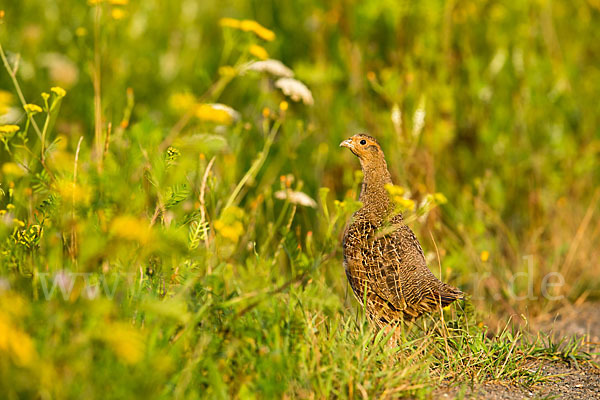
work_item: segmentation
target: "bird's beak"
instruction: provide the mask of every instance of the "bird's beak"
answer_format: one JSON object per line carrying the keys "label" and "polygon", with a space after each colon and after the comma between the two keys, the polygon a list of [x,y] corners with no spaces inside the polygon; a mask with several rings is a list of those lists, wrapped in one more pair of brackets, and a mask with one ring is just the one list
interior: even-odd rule
{"label": "bird's beak", "polygon": [[341,142],[339,146],[341,147],[345,147],[350,149],[350,150],[354,149],[354,145],[351,139],[347,139],[342,142]]}

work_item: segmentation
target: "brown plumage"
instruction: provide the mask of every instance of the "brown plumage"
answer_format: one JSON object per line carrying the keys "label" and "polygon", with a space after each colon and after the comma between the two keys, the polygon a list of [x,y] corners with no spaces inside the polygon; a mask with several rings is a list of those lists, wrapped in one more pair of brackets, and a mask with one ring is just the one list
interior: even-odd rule
{"label": "brown plumage", "polygon": [[383,152],[375,139],[365,134],[358,134],[342,142],[340,146],[348,148],[359,158],[364,176],[360,197],[363,207],[355,212],[344,234],[343,243],[344,265],[347,277],[357,299],[363,305],[370,320],[379,326],[400,321],[411,321],[424,313],[438,310],[440,305],[445,306],[463,296],[461,291],[438,280],[427,267],[422,248],[414,234],[404,222],[401,214],[391,215],[393,210],[385,185],[392,183]]}

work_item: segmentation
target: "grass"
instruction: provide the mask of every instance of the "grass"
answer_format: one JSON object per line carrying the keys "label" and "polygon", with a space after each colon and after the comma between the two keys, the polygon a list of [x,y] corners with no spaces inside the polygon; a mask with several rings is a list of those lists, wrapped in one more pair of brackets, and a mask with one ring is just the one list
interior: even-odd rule
{"label": "grass", "polygon": [[[566,304],[598,300],[600,287],[597,266],[600,134],[598,130],[598,8],[591,2],[547,2],[459,4],[451,2],[336,4],[314,2],[205,2],[111,1],[91,2],[26,0],[22,5],[5,4],[1,12],[0,43],[5,72],[0,74],[0,378],[0,393],[7,398],[291,398],[428,397],[436,387],[500,381],[529,386],[544,382],[539,362],[566,362],[575,365],[590,359],[581,341],[553,342],[527,323]],[[384,148],[400,196],[434,273],[470,295],[469,301],[397,330],[398,341],[369,327],[348,288],[341,263],[340,239],[346,221],[358,206],[359,164],[338,142],[363,129],[376,136]],[[283,93],[273,74],[247,69],[264,52],[287,65],[311,92],[314,106]]]}

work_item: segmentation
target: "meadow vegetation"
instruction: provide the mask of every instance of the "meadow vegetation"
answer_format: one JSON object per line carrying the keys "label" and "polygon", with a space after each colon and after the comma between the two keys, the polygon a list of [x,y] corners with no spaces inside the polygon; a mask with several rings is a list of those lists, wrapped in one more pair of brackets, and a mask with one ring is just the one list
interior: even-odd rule
{"label": "meadow vegetation", "polygon": [[[527,322],[569,303],[598,300],[600,251],[600,102],[600,3],[591,0],[510,2],[402,1],[278,1],[27,0],[3,2],[0,7],[0,388],[2,398],[317,398],[426,397],[438,386],[497,381],[531,385],[542,381],[539,360],[559,360],[577,364],[589,358],[577,341],[556,342],[531,330]],[[391,345],[386,334],[370,328],[348,287],[341,262],[341,235],[346,221],[357,208],[361,177],[357,160],[337,144],[357,132],[369,132],[381,143],[397,186],[389,188],[424,246],[432,272],[470,295],[470,299],[401,330],[402,341]]]}

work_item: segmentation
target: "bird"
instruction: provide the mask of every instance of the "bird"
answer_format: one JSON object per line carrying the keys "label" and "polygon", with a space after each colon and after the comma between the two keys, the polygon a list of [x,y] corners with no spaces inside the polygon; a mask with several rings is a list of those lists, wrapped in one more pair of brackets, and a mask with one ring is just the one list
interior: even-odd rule
{"label": "bird", "polygon": [[342,240],[343,254],[343,263],[347,278],[357,300],[364,308],[368,318],[371,322],[380,327],[412,321],[424,314],[436,311],[463,297],[463,293],[458,289],[439,280],[428,268],[421,245],[413,232],[404,221],[402,213],[395,213],[386,186],[392,182],[383,151],[375,138],[363,133],[352,136],[339,144],[346,148],[359,158],[363,174],[363,180],[359,199],[363,206],[353,214],[346,227]]}

